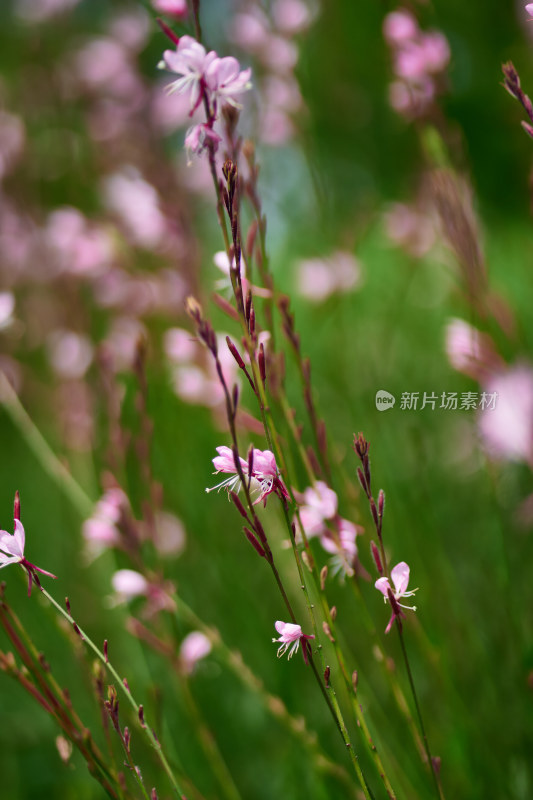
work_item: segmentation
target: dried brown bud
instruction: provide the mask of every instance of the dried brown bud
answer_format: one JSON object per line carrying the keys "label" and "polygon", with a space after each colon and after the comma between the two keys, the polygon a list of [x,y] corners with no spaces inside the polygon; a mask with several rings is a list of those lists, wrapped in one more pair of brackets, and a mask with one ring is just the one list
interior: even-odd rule
{"label": "dried brown bud", "polygon": [[326,688],[329,688],[330,671],[330,667],[328,666],[327,665],[324,671],[324,681]]}
{"label": "dried brown bud", "polygon": [[355,694],[357,693],[358,683],[358,673],[356,669],[352,674],[352,684],[353,690]]}
{"label": "dried brown bud", "polygon": [[320,572],[320,585],[321,591],[325,591],[325,585],[328,575],[328,566],[324,565]]}

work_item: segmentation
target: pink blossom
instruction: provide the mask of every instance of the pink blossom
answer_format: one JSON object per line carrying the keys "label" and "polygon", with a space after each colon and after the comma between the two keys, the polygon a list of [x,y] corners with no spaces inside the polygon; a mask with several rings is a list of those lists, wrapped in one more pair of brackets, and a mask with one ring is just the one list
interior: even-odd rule
{"label": "pink blossom", "polygon": [[18,563],[21,564],[28,574],[28,595],[30,595],[33,581],[41,588],[39,578],[37,572],[55,579],[57,577],[49,572],[38,567],[27,560],[24,555],[25,543],[25,531],[20,519],[14,519],[14,535],[0,529],[0,569],[12,564]]}
{"label": "pink blossom", "polygon": [[490,455],[497,459],[523,461],[533,464],[533,368],[528,364],[519,364],[493,374],[483,385],[484,392],[487,396],[496,394],[496,402],[494,408],[487,408],[479,413],[479,429],[484,446]]}
{"label": "pink blossom", "polygon": [[169,85],[168,91],[188,94],[190,98],[190,106],[191,112],[199,105],[205,95],[211,116],[216,117],[218,100],[240,108],[237,98],[244,92],[251,88],[250,79],[251,69],[241,71],[238,61],[232,57],[219,58],[215,51],[206,52],[204,47],[190,36],[181,36],[175,51],[166,50],[163,55],[163,61],[158,65],[181,76]]}
{"label": "pink blossom", "polygon": [[[430,250],[436,241],[435,225],[429,215],[407,205],[399,203],[393,203],[388,209],[385,215],[385,226],[386,234],[393,243],[403,248],[412,256],[420,258]],[[410,91],[403,82],[389,86],[390,93],[397,84],[401,92],[406,92],[408,96],[405,104],[400,100],[401,107],[397,107],[396,102],[392,97],[389,98],[392,106],[397,110],[403,113],[412,102]]]}
{"label": "pink blossom", "polygon": [[307,4],[300,0],[276,0],[273,6],[272,11],[273,18],[278,30],[287,35],[294,35],[305,30],[311,22],[312,14]]}
{"label": "pink blossom", "polygon": [[361,281],[361,271],[359,262],[352,254],[344,251],[333,252],[329,257],[310,259],[299,262],[297,280],[300,293],[311,301],[322,302],[333,293],[353,290]]}
{"label": "pink blossom", "polygon": [[147,594],[149,590],[149,583],[143,575],[136,571],[129,569],[121,569],[114,573],[111,580],[112,585],[114,590],[122,601],[128,601],[136,597]]}
{"label": "pink blossom", "polygon": [[160,200],[157,190],[143,178],[135,167],[125,167],[109,176],[104,180],[102,189],[105,203],[109,209],[117,215],[134,243],[150,250],[160,244],[163,237],[167,230],[167,221],[160,208]]}
{"label": "pink blossom", "polygon": [[308,538],[320,535],[328,529],[324,522],[336,516],[338,504],[337,494],[322,481],[317,481],[313,487],[308,487],[305,491],[302,498],[303,503],[299,510],[300,519],[303,527]]}
{"label": "pink blossom", "polygon": [[0,293],[0,331],[10,326],[13,321],[13,313],[15,309],[15,298],[12,292],[4,291]]}
{"label": "pink blossom", "polygon": [[276,631],[280,634],[279,638],[273,638],[272,642],[281,643],[276,655],[280,659],[289,649],[288,656],[289,660],[298,650],[300,645],[300,641],[304,640],[304,645],[302,649],[304,660],[307,664],[307,646],[305,642],[315,638],[315,636],[303,634],[300,625],[292,623],[286,623],[282,621],[276,621],[275,624]]}
{"label": "pink blossom", "polygon": [[497,353],[492,339],[486,334],[482,333],[463,320],[456,318],[449,321],[446,330],[446,352],[451,366],[457,370],[479,381],[484,380],[494,371],[503,367],[503,361]]}
{"label": "pink blossom", "polygon": [[179,653],[181,662],[184,669],[187,674],[191,674],[196,666],[197,662],[206,657],[211,652],[212,646],[210,641],[206,635],[199,631],[191,631],[183,640],[181,644]]}
{"label": "pink blossom", "polygon": [[231,105],[237,108],[241,107],[237,99],[240,95],[251,88],[250,78],[251,74],[251,68],[241,71],[239,63],[234,57],[217,58],[208,63],[205,73],[205,79],[208,92],[210,107],[216,109],[217,100]]}
{"label": "pink blossom", "polygon": [[57,374],[64,379],[79,379],[86,373],[92,361],[93,355],[93,349],[89,339],[85,336],[72,331],[56,330],[50,334],[47,341],[48,357],[51,365]]}
{"label": "pink blossom", "polygon": [[398,45],[415,38],[419,31],[418,25],[416,20],[412,14],[404,9],[392,12],[386,15],[383,25],[383,33],[386,40],[390,45]]}
{"label": "pink blossom", "polygon": [[188,130],[184,141],[185,147],[188,152],[198,155],[202,154],[207,149],[211,147],[215,153],[222,138],[208,125],[204,123],[195,125]]}
{"label": "pink blossom", "polygon": [[57,263],[60,271],[76,275],[99,276],[109,268],[113,253],[113,249],[110,236],[105,230],[89,223],[82,213],[78,209],[71,207],[62,207],[49,214],[43,233],[44,242],[45,246]]}
{"label": "pink blossom", "polygon": [[175,603],[171,596],[174,589],[173,584],[162,585],[151,583],[139,572],[129,569],[121,569],[114,573],[111,580],[115,595],[111,602],[117,604],[131,601],[137,597],[147,597],[147,602],[144,612],[144,616],[152,616],[163,610],[175,611]]}
{"label": "pink blossom", "polygon": [[156,12],[180,19],[186,16],[188,12],[188,9],[186,0],[152,0],[152,4]]}
{"label": "pink blossom", "polygon": [[[387,577],[381,577],[375,582],[375,586],[384,596],[384,602],[389,601],[389,593],[390,591],[397,602],[398,608],[402,608],[416,611],[416,607],[408,606],[399,603],[400,598],[413,596],[418,589],[407,590],[410,574],[410,569],[406,562],[400,562],[391,570],[391,576],[394,586],[394,592]],[[393,611],[385,632],[389,632],[396,617],[399,616],[404,616],[402,612],[396,613]]]}
{"label": "pink blossom", "polygon": [[163,345],[165,353],[168,359],[174,363],[178,364],[191,362],[198,354],[199,350],[199,345],[195,336],[189,331],[179,328],[170,328],[164,335]]}
{"label": "pink blossom", "polygon": [[529,14],[532,19],[533,17],[533,3],[530,3],[525,5],[525,9],[528,14]]}
{"label": "pink blossom", "polygon": [[125,493],[120,488],[110,488],[102,497],[95,506],[92,516],[83,523],[82,534],[88,546],[90,558],[95,558],[107,547],[118,546],[121,538],[119,528],[120,522],[125,513],[129,511],[129,502]]}
{"label": "pink blossom", "polygon": [[154,543],[156,548],[161,555],[173,557],[180,555],[186,547],[186,533],[183,523],[174,515],[168,512],[160,511],[155,515],[155,530]]}
{"label": "pink blossom", "polygon": [[[279,475],[274,454],[270,451],[261,451],[253,448],[252,468],[250,473],[251,481],[251,495],[257,495],[254,505],[262,500],[266,506],[267,496],[276,491],[280,497],[287,499],[289,495]],[[228,491],[239,491],[241,487],[241,480],[236,467],[232,449],[226,446],[221,446],[216,448],[219,455],[213,459],[216,472],[230,473],[230,477],[226,479],[216,486],[206,489],[207,492],[224,488]],[[248,462],[239,457],[242,474],[248,478]]]}
{"label": "pink blossom", "polygon": [[350,521],[343,519],[339,519],[336,524],[337,530],[335,535],[327,528],[320,537],[320,542],[325,551],[331,553],[335,556],[332,560],[332,574],[340,573],[343,579],[346,574],[350,577],[354,574],[354,566],[358,551],[356,541],[356,537],[364,530]]}

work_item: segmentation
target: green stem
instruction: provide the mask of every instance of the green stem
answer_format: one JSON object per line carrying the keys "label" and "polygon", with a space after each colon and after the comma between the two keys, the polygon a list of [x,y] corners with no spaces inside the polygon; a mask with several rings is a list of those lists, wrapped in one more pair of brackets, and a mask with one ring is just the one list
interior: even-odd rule
{"label": "green stem", "polygon": [[403,657],[413,698],[419,723],[429,768],[431,772],[437,797],[441,800],[444,800],[444,798],[440,784],[438,780],[429,745],[418,700],[415,686],[406,649],[401,625],[401,621],[397,618],[396,625],[399,636]]}
{"label": "green stem", "polygon": [[[135,713],[136,717],[140,720],[140,707],[136,702],[129,689],[110,662],[106,659],[103,653],[90,638],[78,625],[72,616],[66,611],[61,606],[46,590],[41,587],[41,591],[56,609],[69,623],[75,627],[83,641],[85,641],[115,680],[117,684],[121,689]],[[140,724],[155,751],[175,791],[181,799],[184,797],[184,793],[173,772],[163,752],[160,744],[148,724],[144,722]]]}

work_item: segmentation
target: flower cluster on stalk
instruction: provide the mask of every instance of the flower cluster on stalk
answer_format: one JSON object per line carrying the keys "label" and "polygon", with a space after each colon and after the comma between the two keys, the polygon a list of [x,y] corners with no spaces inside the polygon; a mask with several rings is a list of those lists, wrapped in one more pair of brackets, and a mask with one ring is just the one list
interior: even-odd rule
{"label": "flower cluster on stalk", "polygon": [[[267,497],[275,491],[281,498],[288,499],[289,494],[279,474],[274,454],[268,450],[263,451],[253,448],[249,460],[239,459],[242,476],[249,481],[251,496],[255,497],[254,505],[262,501],[266,505]],[[239,492],[242,485],[241,475],[236,465],[234,454],[232,448],[225,446],[221,446],[216,448],[219,455],[213,459],[213,464],[217,473],[226,473],[230,476],[217,485],[206,489],[207,492],[224,488],[229,492]]]}
{"label": "flower cluster on stalk", "polygon": [[205,48],[191,36],[184,35],[178,40],[175,50],[165,50],[159,67],[179,75],[168,87],[168,92],[188,95],[191,115],[204,102],[208,121],[192,126],[187,132],[185,142],[187,149],[198,154],[210,146],[215,152],[221,137],[214,131],[213,126],[219,115],[222,106],[229,105],[237,108],[241,107],[239,100],[242,94],[251,88],[251,68],[241,70],[239,62],[233,57],[219,57],[215,51],[206,52]]}

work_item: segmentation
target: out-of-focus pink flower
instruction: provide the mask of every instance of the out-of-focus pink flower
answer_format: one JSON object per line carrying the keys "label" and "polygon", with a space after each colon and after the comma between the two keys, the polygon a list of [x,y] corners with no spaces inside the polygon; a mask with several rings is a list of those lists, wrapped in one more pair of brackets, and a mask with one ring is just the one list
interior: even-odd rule
{"label": "out-of-focus pink flower", "polygon": [[[263,501],[266,506],[267,496],[276,491],[282,498],[289,498],[289,494],[280,477],[274,454],[270,451],[261,451],[254,448],[251,472],[251,495],[258,495],[253,504]],[[241,487],[241,481],[236,467],[232,449],[226,446],[221,446],[216,448],[219,455],[213,459],[213,464],[217,473],[221,472],[230,474],[230,476],[215,487],[207,488],[206,493],[223,488],[229,491],[239,491]],[[242,458],[239,458],[243,476],[248,477],[248,462]]]}
{"label": "out-of-focus pink flower", "polygon": [[204,47],[191,36],[181,36],[175,51],[167,50],[163,53],[163,61],[158,65],[182,76],[169,85],[168,91],[189,94],[191,111],[197,107],[205,95],[211,115],[216,117],[219,102],[239,107],[238,97],[250,88],[251,68],[241,71],[238,61],[232,57],[219,58],[215,51],[206,52]]}
{"label": "out-of-focus pink flower", "polygon": [[222,139],[211,126],[201,123],[194,126],[188,129],[185,139],[184,144],[187,151],[196,155],[200,155],[208,148],[212,147],[215,153],[219,143]]}
{"label": "out-of-focus pink flower", "polygon": [[184,638],[181,644],[179,654],[181,663],[186,674],[192,674],[197,663],[204,658],[211,652],[212,646],[210,641],[206,635],[199,631],[192,631]]}
{"label": "out-of-focus pink flower", "polygon": [[25,545],[25,531],[20,519],[14,519],[14,534],[1,530],[0,533],[0,569],[11,564],[19,563],[26,571],[28,575],[28,595],[30,595],[33,580],[40,589],[40,581],[37,572],[55,579],[57,577],[49,572],[38,567],[27,560],[24,555]]}
{"label": "out-of-focus pink flower", "polygon": [[[384,216],[386,234],[391,241],[404,249],[411,255],[417,258],[424,256],[434,246],[436,239],[436,231],[435,226],[430,216],[405,204],[395,203],[390,206]],[[390,85],[389,90],[398,85],[400,91],[409,93],[410,89],[401,83]],[[407,106],[413,101],[410,95],[407,99]],[[406,107],[395,109],[402,112],[407,108]],[[395,103],[391,97],[391,104],[396,108]]]}
{"label": "out-of-focus pink flower", "polygon": [[117,317],[113,322],[111,329],[101,347],[110,358],[112,362],[114,370],[119,372],[131,369],[139,343],[146,335],[146,330],[143,324],[138,320],[127,317]]}
{"label": "out-of-focus pink flower", "polygon": [[113,589],[121,602],[125,602],[139,596],[148,594],[150,584],[143,575],[136,571],[129,569],[121,569],[114,573],[111,580]]}
{"label": "out-of-focus pink flower", "polygon": [[406,562],[399,562],[391,571],[391,576],[394,586],[394,591],[393,591],[388,578],[384,577],[379,578],[375,583],[375,587],[384,595],[384,602],[390,601],[389,596],[389,592],[391,592],[397,604],[399,613],[393,612],[385,631],[385,634],[389,632],[393,623],[397,616],[404,616],[400,609],[402,608],[415,611],[417,607],[407,606],[399,602],[401,598],[413,596],[418,589],[408,590],[408,586],[410,574],[410,569]]}
{"label": "out-of-focus pink flower", "polygon": [[484,381],[493,371],[503,368],[503,361],[497,353],[491,337],[480,332],[465,321],[456,318],[449,321],[446,330],[446,352],[451,366],[457,370],[479,381]]}
{"label": "out-of-focus pink flower", "polygon": [[529,14],[532,19],[533,17],[533,3],[530,3],[525,5],[525,9],[528,14]]}
{"label": "out-of-focus pink flower", "polygon": [[528,364],[513,366],[492,375],[482,386],[486,396],[496,395],[495,407],[488,407],[480,411],[478,421],[482,442],[491,457],[497,459],[523,461],[533,465],[533,368]]}
{"label": "out-of-focus pink flower", "polygon": [[120,171],[108,176],[103,183],[103,194],[105,203],[110,210],[117,214],[133,242],[150,250],[159,245],[167,229],[167,221],[160,209],[160,203],[159,196],[156,190],[151,184],[144,180],[136,168],[132,167],[125,167]]}
{"label": "out-of-focus pink flower", "polygon": [[118,12],[113,18],[109,26],[109,32],[112,38],[117,40],[126,48],[131,52],[136,53],[143,49],[149,38],[151,31],[151,20],[145,9],[138,7]]}
{"label": "out-of-focus pink flower", "polygon": [[383,33],[386,40],[390,45],[400,45],[407,41],[415,39],[419,32],[418,24],[414,16],[409,12],[403,9],[399,9],[386,15],[383,25]]}
{"label": "out-of-focus pink flower", "polygon": [[195,336],[189,331],[179,328],[171,328],[164,334],[163,345],[166,356],[172,362],[177,364],[188,363],[195,359],[199,352],[199,344]]}
{"label": "out-of-focus pink flower", "polygon": [[295,35],[307,29],[312,20],[312,13],[308,5],[302,0],[276,0],[273,5],[272,10],[273,19],[278,30],[287,35]]}
{"label": "out-of-focus pink flower", "polygon": [[185,548],[186,544],[186,533],[183,523],[175,515],[168,512],[158,512],[155,517],[155,539],[154,543],[156,548],[161,555],[175,557],[181,554]]}
{"label": "out-of-focus pink flower", "polygon": [[15,298],[12,292],[6,291],[0,293],[0,331],[10,326],[13,321],[13,314],[15,307]]}
{"label": "out-of-focus pink flower", "polygon": [[186,0],[152,0],[152,6],[156,12],[180,19],[184,17],[188,14],[188,9]]}
{"label": "out-of-focus pink flower", "polygon": [[113,248],[110,236],[105,230],[95,225],[91,225],[78,209],[70,207],[64,207],[54,211],[48,216],[43,233],[44,244],[50,256],[56,263],[58,272],[65,272],[73,275],[94,277],[100,275],[109,268],[113,254]]}
{"label": "out-of-focus pink flower", "polygon": [[230,32],[231,39],[243,49],[253,53],[258,53],[264,49],[268,42],[270,34],[270,27],[268,18],[261,10],[253,6],[250,10],[238,13],[233,17]]}
{"label": "out-of-focus pink flower", "polygon": [[64,379],[78,379],[84,376],[92,361],[93,355],[93,349],[89,339],[85,336],[71,331],[57,330],[50,334],[47,341],[48,358],[52,367],[59,376]]}
{"label": "out-of-focus pink flower", "polygon": [[308,538],[322,534],[327,528],[324,521],[334,518],[337,513],[338,503],[337,494],[322,481],[317,481],[313,487],[308,487],[305,491],[302,497],[302,504],[299,510],[300,519],[306,534]]}
{"label": "out-of-focus pink flower", "polygon": [[107,491],[97,503],[91,517],[83,523],[82,534],[89,548],[90,556],[94,558],[108,547],[117,546],[120,542],[120,534],[118,526],[123,515],[129,511],[129,502],[125,493],[120,488],[112,488]]}
{"label": "out-of-focus pink flower", "polygon": [[299,263],[297,277],[299,291],[302,295],[315,302],[322,302],[333,293],[348,291],[355,288],[361,281],[361,272],[359,263],[353,255],[344,251],[339,251],[332,254],[329,258],[319,259],[309,259]]}
{"label": "out-of-focus pink flower", "polygon": [[277,639],[273,637],[272,642],[281,643],[277,651],[277,657],[280,658],[288,651],[288,659],[291,659],[294,654],[298,651],[300,645],[300,641],[303,640],[304,644],[302,648],[305,664],[308,660],[306,651],[307,649],[306,641],[314,639],[314,635],[309,635],[303,634],[301,626],[294,623],[287,623],[279,620],[275,622],[275,629],[280,635]]}
{"label": "out-of-focus pink flower", "polygon": [[175,603],[172,597],[174,586],[170,583],[163,585],[149,582],[140,572],[129,569],[121,569],[114,573],[111,580],[115,595],[111,600],[112,604],[129,602],[137,597],[147,597],[147,602],[142,616],[151,617],[163,610],[175,611]]}
{"label": "out-of-focus pink flower", "polygon": [[331,553],[335,556],[332,560],[332,574],[340,573],[343,579],[347,574],[350,578],[354,573],[355,562],[358,552],[356,538],[364,529],[345,519],[339,519],[337,523],[335,535],[327,527],[320,537],[320,542],[325,551]]}
{"label": "out-of-focus pink flower", "polygon": [[400,10],[387,15],[384,24],[384,35],[392,50],[394,71],[398,80],[389,87],[389,99],[393,108],[407,118],[417,117],[425,113],[432,103],[437,91],[438,85],[435,79],[444,71],[450,60],[450,47],[443,34],[437,31],[424,32],[420,30],[414,17],[408,11]]}

